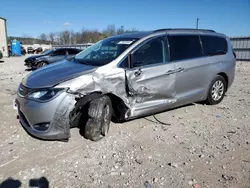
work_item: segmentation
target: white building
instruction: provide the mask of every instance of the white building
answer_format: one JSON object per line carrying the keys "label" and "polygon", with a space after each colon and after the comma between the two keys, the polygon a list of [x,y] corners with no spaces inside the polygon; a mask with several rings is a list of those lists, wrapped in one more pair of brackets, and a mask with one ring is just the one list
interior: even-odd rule
{"label": "white building", "polygon": [[3,54],[3,56],[7,57],[8,55],[8,51],[7,36],[7,32],[6,19],[1,17],[0,18],[0,50]]}

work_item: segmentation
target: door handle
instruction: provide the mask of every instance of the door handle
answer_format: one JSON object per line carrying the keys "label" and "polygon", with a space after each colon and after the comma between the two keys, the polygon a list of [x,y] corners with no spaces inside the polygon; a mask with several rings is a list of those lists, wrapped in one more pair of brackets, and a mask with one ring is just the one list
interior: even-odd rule
{"label": "door handle", "polygon": [[185,68],[181,68],[180,66],[180,68],[172,70],[168,70],[166,74],[167,75],[173,74],[178,72],[182,72],[185,71]]}
{"label": "door handle", "polygon": [[181,72],[186,71],[184,70],[186,69],[181,67],[177,69],[176,72]]}
{"label": "door handle", "polygon": [[135,71],[134,74],[136,77],[140,76],[142,72],[141,69],[139,69]]}
{"label": "door handle", "polygon": [[174,70],[168,70],[166,73],[166,75],[169,75],[174,73]]}

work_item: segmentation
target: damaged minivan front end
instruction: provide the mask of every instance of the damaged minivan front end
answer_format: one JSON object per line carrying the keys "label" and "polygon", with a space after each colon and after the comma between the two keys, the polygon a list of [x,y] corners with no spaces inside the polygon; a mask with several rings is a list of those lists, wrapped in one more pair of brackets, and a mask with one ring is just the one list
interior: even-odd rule
{"label": "damaged minivan front end", "polygon": [[[70,85],[60,85],[60,83],[76,78],[82,75],[88,74],[92,72],[97,68],[93,67],[86,67],[74,65],[68,62],[60,62],[60,67],[53,65],[49,65],[48,68],[42,68],[39,70],[35,71],[23,79],[18,89],[18,95],[16,100],[16,104],[18,108],[19,119],[24,128],[32,135],[39,138],[43,139],[56,140],[61,140],[68,139],[70,136],[69,128],[71,123],[69,117],[70,112],[73,110],[76,102],[76,98],[80,96],[72,91]],[[83,81],[81,84],[84,85]]]}
{"label": "damaged minivan front end", "polygon": [[[69,61],[64,61],[44,67],[33,72],[23,79],[18,89],[18,95],[16,100],[16,104],[18,108],[19,120],[28,133],[40,139],[53,140],[67,140],[70,136],[70,127],[87,126],[82,124],[82,115],[88,119],[84,122],[89,123],[92,116],[93,122],[101,118],[100,122],[103,121],[102,128],[106,121],[110,121],[112,112],[112,117],[116,115],[121,116],[117,111],[113,113],[114,109],[120,108],[119,112],[124,111],[122,115],[124,117],[127,107],[130,103],[127,99],[125,83],[125,73],[123,69],[114,68],[114,64],[108,64],[113,60],[111,59],[99,65],[91,62],[82,62],[81,53]],[[114,39],[116,44],[122,41],[127,46],[121,45],[121,54],[131,44],[136,40],[126,40]],[[96,109],[95,105],[100,105],[104,108],[108,108],[108,114],[102,114]],[[119,102],[116,104],[111,104],[110,99],[106,99],[105,96]],[[97,136],[92,136],[96,133],[91,133],[90,139],[94,140],[98,140]],[[98,103],[92,102],[98,99]],[[91,105],[93,106],[91,111]]]}

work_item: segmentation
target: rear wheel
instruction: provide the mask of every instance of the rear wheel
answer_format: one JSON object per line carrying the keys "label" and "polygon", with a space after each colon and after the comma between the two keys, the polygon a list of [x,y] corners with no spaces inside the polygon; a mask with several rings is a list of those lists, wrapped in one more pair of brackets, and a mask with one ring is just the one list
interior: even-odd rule
{"label": "rear wheel", "polygon": [[210,86],[210,88],[208,94],[207,103],[211,105],[215,105],[221,102],[223,99],[225,95],[226,89],[226,85],[227,85],[225,80],[222,76],[218,75],[217,75],[212,82]]}
{"label": "rear wheel", "polygon": [[101,139],[107,135],[109,130],[112,113],[112,104],[110,98],[107,96],[102,96],[102,97],[95,99],[92,101],[90,103],[88,112],[89,118],[85,126],[84,133],[84,137],[93,141],[97,141]]}

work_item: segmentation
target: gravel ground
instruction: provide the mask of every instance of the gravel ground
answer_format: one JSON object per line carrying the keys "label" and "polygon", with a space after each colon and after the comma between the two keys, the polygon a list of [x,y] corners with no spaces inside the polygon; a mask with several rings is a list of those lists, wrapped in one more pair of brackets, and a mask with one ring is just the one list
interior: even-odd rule
{"label": "gravel ground", "polygon": [[237,71],[235,81],[220,105],[212,106],[194,104],[155,115],[159,120],[170,125],[159,125],[152,116],[131,121],[121,124],[112,123],[109,135],[104,139],[98,142],[91,142],[80,136],[78,129],[71,129],[72,136],[69,142],[40,141],[29,136],[23,129],[18,122],[12,102],[16,94],[16,89],[23,76],[28,74],[23,65],[24,57],[12,57],[0,62],[0,153],[0,187],[9,187],[13,188],[34,186],[41,187],[78,187],[86,188],[99,187],[110,187],[156,188],[160,187],[169,188],[250,188],[250,73],[250,62],[237,62]]}

